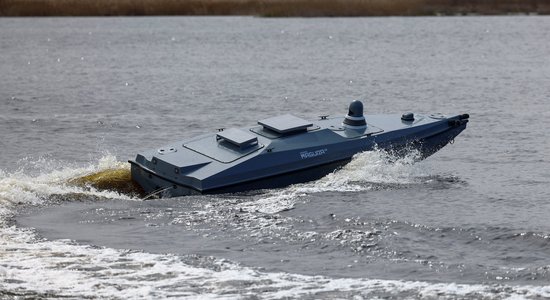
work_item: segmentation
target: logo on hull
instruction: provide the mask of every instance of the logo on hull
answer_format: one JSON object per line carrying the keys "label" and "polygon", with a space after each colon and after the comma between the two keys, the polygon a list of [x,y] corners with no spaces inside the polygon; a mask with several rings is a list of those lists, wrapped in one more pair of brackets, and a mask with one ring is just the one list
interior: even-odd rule
{"label": "logo on hull", "polygon": [[328,149],[324,148],[325,149],[320,149],[313,151],[304,151],[300,152],[301,159],[305,159],[312,158],[319,156],[324,155],[328,152]]}

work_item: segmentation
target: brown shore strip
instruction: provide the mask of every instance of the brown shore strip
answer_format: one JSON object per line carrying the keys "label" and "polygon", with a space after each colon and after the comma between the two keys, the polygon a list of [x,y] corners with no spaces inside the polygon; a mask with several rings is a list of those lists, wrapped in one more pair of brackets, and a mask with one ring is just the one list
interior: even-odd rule
{"label": "brown shore strip", "polygon": [[247,15],[273,17],[313,17],[336,16],[415,16],[438,15],[467,15],[471,14],[486,15],[519,14],[550,14],[550,0],[0,0],[0,16],[141,16],[164,15]]}

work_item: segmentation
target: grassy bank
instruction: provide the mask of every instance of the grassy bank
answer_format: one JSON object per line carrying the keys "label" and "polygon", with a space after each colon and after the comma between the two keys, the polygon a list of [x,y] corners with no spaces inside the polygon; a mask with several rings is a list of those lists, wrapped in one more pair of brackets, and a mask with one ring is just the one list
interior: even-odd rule
{"label": "grassy bank", "polygon": [[0,0],[0,16],[72,16],[165,15],[250,15],[282,17],[287,16],[303,16],[307,17],[324,16],[401,16],[424,15],[449,15],[472,14],[490,15],[503,14],[550,14],[550,0]]}

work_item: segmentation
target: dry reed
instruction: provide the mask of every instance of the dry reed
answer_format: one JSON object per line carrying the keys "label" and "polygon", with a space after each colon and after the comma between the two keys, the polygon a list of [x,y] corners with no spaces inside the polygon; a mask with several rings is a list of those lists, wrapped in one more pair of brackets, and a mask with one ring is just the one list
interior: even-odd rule
{"label": "dry reed", "polygon": [[511,14],[521,13],[550,14],[550,0],[92,0],[0,0],[0,16],[89,16],[144,15],[253,15],[278,17],[283,16],[304,16],[308,17],[323,16],[404,16],[419,15],[496,14]]}

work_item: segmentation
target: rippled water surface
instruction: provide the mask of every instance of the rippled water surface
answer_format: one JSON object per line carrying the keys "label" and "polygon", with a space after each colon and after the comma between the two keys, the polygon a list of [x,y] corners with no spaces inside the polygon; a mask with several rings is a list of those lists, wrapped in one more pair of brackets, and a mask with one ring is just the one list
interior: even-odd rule
{"label": "rippled water surface", "polygon": [[[501,17],[270,19],[242,17],[132,18],[0,18],[0,292],[0,297],[98,298],[316,298],[535,298],[550,297],[550,154],[550,59],[550,17]],[[308,119],[324,114],[343,115],[352,99],[362,99],[368,113],[405,112],[470,113],[468,128],[451,144],[423,162],[413,164],[415,153],[397,160],[378,150],[357,155],[349,165],[320,180],[281,189],[222,195],[140,200],[128,179],[128,161],[138,151],[220,128],[254,124],[256,120],[287,112]]]}

